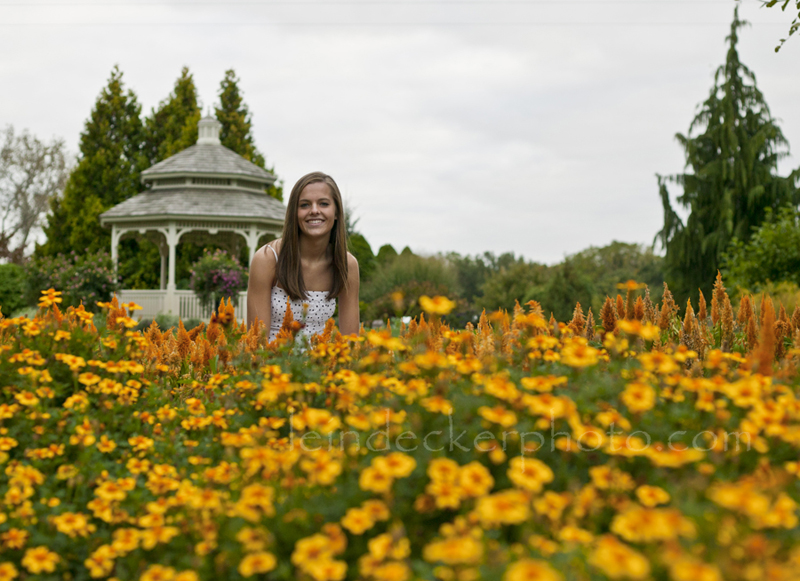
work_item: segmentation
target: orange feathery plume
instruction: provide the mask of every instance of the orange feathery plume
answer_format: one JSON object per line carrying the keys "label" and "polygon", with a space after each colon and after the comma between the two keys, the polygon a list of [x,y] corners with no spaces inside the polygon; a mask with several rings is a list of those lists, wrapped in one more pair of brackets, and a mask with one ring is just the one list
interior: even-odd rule
{"label": "orange feathery plume", "polygon": [[703,294],[702,289],[699,292],[699,306],[697,316],[698,320],[705,323],[707,316],[707,308],[706,301]]}
{"label": "orange feathery plume", "polygon": [[628,320],[632,320],[635,318],[634,289],[628,287],[627,291],[625,303],[625,318]]}
{"label": "orange feathery plume", "polygon": [[176,349],[182,360],[185,359],[192,345],[192,341],[188,333],[185,328],[182,320],[179,320],[178,328],[177,345]]}
{"label": "orange feathery plume", "polygon": [[626,310],[625,305],[623,299],[620,294],[617,294],[616,300],[616,304],[617,318],[620,319],[624,319]]}
{"label": "orange feathery plume", "polygon": [[590,306],[586,319],[586,328],[585,335],[588,340],[593,340],[595,332],[594,329],[594,324],[595,326],[592,310]]}
{"label": "orange feathery plume", "polygon": [[683,323],[683,333],[687,336],[691,336],[695,322],[694,310],[693,310],[690,299],[688,299],[687,304],[686,311]]}
{"label": "orange feathery plume", "polygon": [[737,320],[740,324],[745,325],[751,315],[752,309],[749,296],[747,295],[743,295],[740,300],[740,303],[737,314]]}
{"label": "orange feathery plume", "polygon": [[607,296],[600,312],[600,319],[604,329],[604,333],[613,333],[616,327],[617,315],[616,310],[613,302],[611,298]]}
{"label": "orange feathery plume", "polygon": [[756,355],[757,371],[763,375],[772,375],[772,370],[775,353],[775,316],[774,307],[771,299],[762,299],[762,325],[759,345]]}
{"label": "orange feathery plume", "polygon": [[640,321],[644,320],[645,312],[645,306],[641,296],[636,299],[634,306],[634,319]]}
{"label": "orange feathery plume", "polygon": [[575,308],[573,312],[573,317],[568,326],[573,331],[574,335],[578,336],[582,335],[585,329],[586,320],[583,313],[581,306],[578,301]]}
{"label": "orange feathery plume", "polygon": [[725,339],[732,340],[734,328],[733,311],[727,292],[724,296],[724,303],[721,321],[722,323],[723,336]]}
{"label": "orange feathery plume", "polygon": [[800,329],[800,306],[796,306],[794,310],[790,321],[791,325],[793,335],[799,327]]}

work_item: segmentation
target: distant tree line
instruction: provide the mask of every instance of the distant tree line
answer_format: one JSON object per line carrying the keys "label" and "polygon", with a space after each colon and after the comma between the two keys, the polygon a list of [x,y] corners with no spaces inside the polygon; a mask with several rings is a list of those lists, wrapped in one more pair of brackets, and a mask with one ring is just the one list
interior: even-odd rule
{"label": "distant tree line", "polygon": [[652,300],[660,300],[663,290],[663,259],[645,246],[615,241],[605,247],[592,247],[567,257],[561,263],[550,266],[527,260],[510,252],[498,255],[488,252],[472,256],[463,256],[454,252],[429,256],[416,255],[407,246],[399,253],[390,245],[381,246],[375,255],[362,234],[355,233],[351,238],[351,250],[359,261],[362,275],[362,318],[366,321],[402,316],[420,315],[419,296],[445,295],[457,301],[457,308],[447,319],[459,326],[477,320],[482,311],[513,310],[515,304],[535,300],[541,304],[547,314],[552,313],[559,321],[570,320],[577,300],[586,313],[590,307],[597,316],[606,297],[615,298],[619,292],[618,283],[630,280],[646,283],[650,289]]}

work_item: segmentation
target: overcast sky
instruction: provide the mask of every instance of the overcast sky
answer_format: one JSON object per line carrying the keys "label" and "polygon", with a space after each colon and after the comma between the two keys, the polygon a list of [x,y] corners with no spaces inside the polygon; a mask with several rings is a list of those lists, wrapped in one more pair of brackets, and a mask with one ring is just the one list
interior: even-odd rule
{"label": "overcast sky", "polygon": [[[425,253],[456,251],[463,254],[511,251],[548,264],[590,246],[617,240],[650,244],[663,221],[655,174],[681,171],[684,156],[673,135],[687,130],[698,104],[708,96],[716,68],[723,63],[734,6],[733,0],[287,0],[192,2],[93,2],[0,0],[0,125],[29,130],[41,138],[62,137],[76,153],[81,130],[114,65],[119,63],[127,87],[133,89],[147,113],[169,94],[184,64],[192,70],[204,107],[214,105],[224,70],[234,67],[252,115],[255,142],[289,190],[301,175],[317,169],[333,175],[360,220],[359,227],[375,250],[387,243]],[[756,73],[758,84],[795,153],[781,164],[783,175],[800,164],[800,36],[791,39],[777,55],[773,49],[789,28],[791,14],[761,7],[758,0],[744,0],[740,15],[753,24],[742,32],[739,58]]]}

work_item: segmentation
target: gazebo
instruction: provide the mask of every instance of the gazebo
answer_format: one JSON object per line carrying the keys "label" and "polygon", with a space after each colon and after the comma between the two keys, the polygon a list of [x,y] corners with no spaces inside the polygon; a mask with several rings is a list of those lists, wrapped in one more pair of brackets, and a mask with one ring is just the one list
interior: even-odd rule
{"label": "gazebo", "polygon": [[[118,247],[121,237],[128,235],[143,237],[157,243],[161,257],[160,290],[122,290],[119,294],[123,301],[132,301],[142,306],[140,317],[152,318],[161,313],[177,315],[184,319],[204,316],[199,303],[192,291],[177,289],[175,272],[176,248],[181,239],[203,244],[213,241],[238,255],[242,243],[247,245],[250,261],[263,238],[281,235],[286,206],[266,193],[266,188],[277,180],[273,174],[254,164],[222,145],[219,138],[221,123],[209,116],[198,121],[199,137],[196,144],[152,166],[140,175],[146,190],[117,205],[100,215],[101,225],[111,227],[111,253],[115,272],[118,264]],[[240,300],[236,315],[240,319],[245,317],[246,301]]]}

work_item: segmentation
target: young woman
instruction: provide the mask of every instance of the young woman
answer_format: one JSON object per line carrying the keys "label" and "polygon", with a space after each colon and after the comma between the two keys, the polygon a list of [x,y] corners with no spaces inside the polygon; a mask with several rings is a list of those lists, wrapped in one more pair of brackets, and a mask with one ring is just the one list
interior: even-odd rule
{"label": "young woman", "polygon": [[287,296],[291,301],[293,319],[306,323],[300,334],[312,335],[321,333],[327,320],[333,316],[337,300],[339,304],[339,328],[342,334],[356,334],[359,330],[359,272],[357,260],[347,250],[344,211],[340,192],[333,178],[321,172],[313,172],[302,177],[294,186],[289,198],[282,237],[267,244],[255,253],[250,269],[247,299],[248,326],[259,318],[270,331],[270,341],[274,340],[280,329],[287,309]]}

